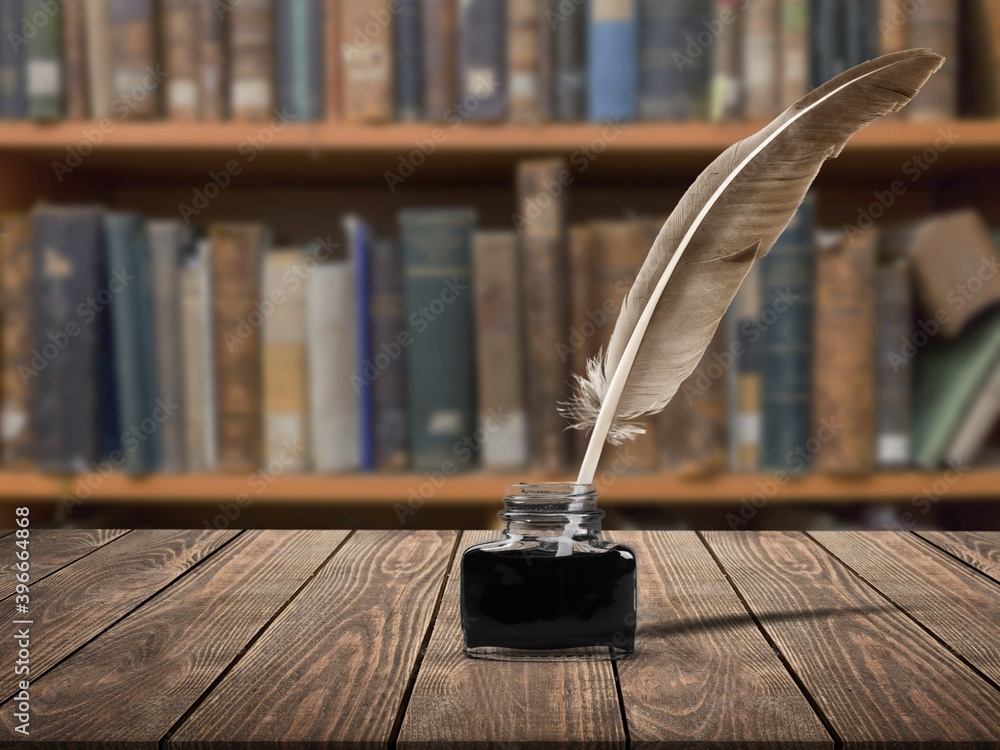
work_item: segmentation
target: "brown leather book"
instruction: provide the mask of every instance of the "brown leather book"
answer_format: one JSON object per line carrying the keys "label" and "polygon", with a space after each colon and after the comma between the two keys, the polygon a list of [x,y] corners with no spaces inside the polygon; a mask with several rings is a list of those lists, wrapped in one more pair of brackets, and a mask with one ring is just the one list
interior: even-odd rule
{"label": "brown leather book", "polygon": [[509,121],[517,123],[530,123],[539,121],[540,83],[540,36],[543,26],[539,21],[539,8],[536,0],[508,0],[508,68],[507,83],[509,94]]}
{"label": "brown leather book", "polygon": [[564,190],[561,196],[552,196],[550,185],[559,183],[559,175],[567,166],[561,158],[523,161],[518,167],[518,205],[515,226],[519,234],[525,341],[526,401],[530,424],[530,441],[533,469],[548,472],[562,472],[568,463],[569,441],[564,420],[557,410],[558,404],[569,396],[568,365],[561,357],[554,343],[560,340],[567,329],[565,223]]}
{"label": "brown leather book", "polygon": [[9,469],[26,469],[34,466],[34,440],[33,417],[37,377],[23,377],[30,364],[32,350],[35,346],[33,248],[32,218],[28,215],[8,215],[0,218],[0,259],[2,327],[2,405],[0,409],[0,420],[3,426],[2,439],[3,466]]}
{"label": "brown leather book", "polygon": [[852,241],[842,236],[829,245],[820,244],[817,255],[814,329],[815,333],[814,358],[813,446],[807,444],[801,448],[813,455],[813,465],[816,471],[840,474],[861,474],[871,472],[875,464],[876,394],[876,301],[875,268],[878,244],[877,232],[866,232]]}
{"label": "brown leather book", "polygon": [[199,32],[200,118],[207,120],[221,120],[227,118],[227,94],[228,88],[226,62],[228,57],[226,48],[228,39],[226,23],[227,14],[220,15],[217,11],[215,3],[208,0],[202,0]]}
{"label": "brown leather book", "polygon": [[260,276],[263,253],[270,243],[269,233],[264,226],[256,224],[215,224],[210,227],[215,371],[215,392],[217,396],[218,470],[232,472],[253,472],[260,466],[262,457],[262,340],[264,316],[258,308],[260,301]]}
{"label": "brown leather book", "polygon": [[72,120],[86,119],[88,109],[86,79],[87,68],[85,58],[85,29],[83,0],[65,0],[62,12],[62,36],[64,60],[66,118]]}
{"label": "brown leather book", "polygon": [[956,117],[958,93],[958,0],[925,0],[915,3],[908,21],[908,48],[928,48],[945,57],[946,63],[925,84],[921,90],[904,111],[910,120],[947,120]]}
{"label": "brown leather book", "polygon": [[113,116],[120,116],[124,112],[131,119],[156,117],[159,112],[159,84],[154,75],[155,52],[154,13],[152,0],[110,0],[109,4],[112,80],[113,101],[111,107]]}
{"label": "brown leather book", "polygon": [[243,0],[229,12],[230,66],[230,105],[233,119],[254,121],[269,118],[274,102],[273,70],[274,64],[274,32],[273,5],[271,0]]}
{"label": "brown leather book", "polygon": [[161,25],[162,45],[167,70],[170,74],[166,81],[165,109],[168,118],[178,120],[197,120],[200,113],[200,63],[199,59],[200,45],[200,0],[162,0],[162,21]]}
{"label": "brown leather book", "polygon": [[341,119],[342,112],[341,103],[342,79],[341,79],[343,55],[340,46],[340,0],[326,0],[324,8],[324,36],[325,60],[324,83],[326,90],[326,119],[332,121]]}
{"label": "brown leather book", "polygon": [[338,48],[341,52],[340,61],[342,73],[342,110],[345,121],[362,122],[385,122],[393,119],[394,110],[392,64],[393,58],[391,25],[380,25],[375,19],[391,17],[388,0],[352,0],[341,4],[341,39]]}
{"label": "brown leather book", "polygon": [[[589,225],[576,225],[569,228],[568,253],[568,281],[569,329],[567,334],[559,339],[556,345],[563,361],[569,364],[571,375],[570,382],[574,384],[576,375],[585,376],[590,347],[590,337],[595,332],[596,324],[590,315],[592,264],[591,231]],[[573,430],[571,434],[573,463],[578,465],[584,458],[589,435],[585,431]]]}
{"label": "brown leather book", "polygon": [[421,9],[423,21],[423,61],[425,117],[430,122],[442,121],[447,117],[453,119],[459,116],[456,106],[457,88],[457,11],[456,0],[424,0]]}

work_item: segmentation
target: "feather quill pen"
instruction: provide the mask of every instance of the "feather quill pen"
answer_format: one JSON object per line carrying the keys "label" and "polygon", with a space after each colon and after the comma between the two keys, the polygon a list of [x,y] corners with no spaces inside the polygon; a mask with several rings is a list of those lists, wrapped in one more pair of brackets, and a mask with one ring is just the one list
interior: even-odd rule
{"label": "feather quill pen", "polygon": [[945,59],[927,49],[912,49],[880,57],[850,69],[806,95],[759,132],[727,149],[697,178],[665,222],[624,301],[607,349],[589,361],[586,375],[576,375],[576,394],[561,410],[575,429],[593,429],[577,483],[592,483],[605,440],[617,445],[642,433],[641,418],[661,411],[696,367],[751,265],[766,254],[796,211],[824,161],[836,157],[853,134],[876,119],[907,104]]}

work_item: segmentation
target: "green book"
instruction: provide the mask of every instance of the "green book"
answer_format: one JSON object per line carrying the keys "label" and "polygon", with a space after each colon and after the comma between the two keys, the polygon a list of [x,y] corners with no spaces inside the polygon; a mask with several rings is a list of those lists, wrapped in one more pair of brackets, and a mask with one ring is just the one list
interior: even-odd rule
{"label": "green book", "polygon": [[25,78],[28,106],[28,117],[37,120],[57,120],[64,117],[61,27],[62,15],[59,4],[42,0],[24,0],[22,7],[25,18],[31,19],[37,32],[27,40]]}
{"label": "green book", "polygon": [[970,409],[995,368],[1000,366],[1000,310],[995,310],[959,338],[950,341],[934,339],[916,355],[913,409],[913,460],[921,468],[936,469],[943,461],[954,436],[969,413]]}

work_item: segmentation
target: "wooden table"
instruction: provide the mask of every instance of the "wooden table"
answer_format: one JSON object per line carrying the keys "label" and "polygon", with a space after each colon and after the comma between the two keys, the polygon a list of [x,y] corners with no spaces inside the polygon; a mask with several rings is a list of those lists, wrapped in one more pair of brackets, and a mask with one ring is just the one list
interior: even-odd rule
{"label": "wooden table", "polygon": [[33,530],[30,539],[32,581],[28,615],[14,615],[14,534],[0,535],[0,586],[8,632],[0,634],[0,741],[16,739],[15,617],[30,618],[30,742],[82,741],[119,746],[305,746],[430,748],[449,745],[495,747],[771,747],[1000,747],[1000,533],[609,532],[637,549],[640,577],[638,652],[621,664],[474,662],[460,653],[457,556],[466,546],[497,536],[494,532],[304,531]]}

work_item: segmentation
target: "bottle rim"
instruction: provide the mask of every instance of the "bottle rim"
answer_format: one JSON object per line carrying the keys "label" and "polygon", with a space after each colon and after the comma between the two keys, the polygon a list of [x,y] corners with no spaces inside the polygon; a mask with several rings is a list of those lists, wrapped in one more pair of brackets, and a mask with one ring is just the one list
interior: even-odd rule
{"label": "bottle rim", "polygon": [[543,503],[547,504],[558,503],[576,503],[596,500],[598,496],[597,487],[593,484],[585,484],[574,482],[562,482],[550,481],[548,482],[525,482],[509,484],[506,489],[505,502],[534,504]]}

